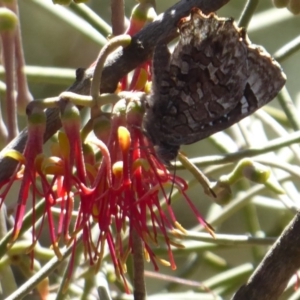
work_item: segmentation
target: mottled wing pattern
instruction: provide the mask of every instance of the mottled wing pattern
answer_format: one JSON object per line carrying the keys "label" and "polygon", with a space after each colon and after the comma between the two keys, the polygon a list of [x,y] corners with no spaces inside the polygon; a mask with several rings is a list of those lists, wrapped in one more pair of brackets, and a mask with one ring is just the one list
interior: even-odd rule
{"label": "mottled wing pattern", "polygon": [[178,106],[180,111],[186,110],[189,125],[193,127],[198,128],[199,121],[205,123],[228,112],[235,106],[237,101],[242,97],[247,77],[247,46],[244,40],[244,31],[238,29],[234,24],[232,19],[216,19],[214,14],[204,17],[197,13],[193,13],[190,20],[184,22],[179,26],[180,30],[180,39],[171,57],[169,75],[176,85],[169,91],[177,96],[176,99],[172,99],[175,106]]}
{"label": "mottled wing pattern", "polygon": [[143,124],[146,133],[156,147],[157,153],[163,162],[167,163],[176,157],[180,145],[193,143],[230,126],[247,116],[273,99],[283,86],[286,79],[279,64],[261,47],[251,44],[244,30],[237,28],[232,19],[219,18],[214,14],[205,16],[198,10],[193,10],[190,17],[179,23],[180,39],[171,56],[166,45],[162,44],[157,45],[153,59],[153,84],[152,93],[148,100],[146,111]]}
{"label": "mottled wing pattern", "polygon": [[247,62],[247,67],[248,67],[246,84],[243,90],[243,95],[230,111],[217,118],[213,118],[207,122],[199,122],[194,132],[190,132],[188,137],[183,137],[180,144],[189,144],[207,137],[217,132],[225,129],[236,123],[247,116],[248,116],[272,100],[285,84],[286,78],[279,65],[266,51],[263,47],[254,45],[248,47]]}
{"label": "mottled wing pattern", "polygon": [[[258,104],[256,108],[251,106],[250,98],[248,101],[250,106],[248,110],[250,114],[257,109],[261,107],[271,101],[278,93],[282,88],[286,81],[286,77],[282,70],[280,65],[274,60],[262,46],[258,46],[251,43],[248,47],[247,63],[248,65],[248,74],[247,83],[253,94],[255,95],[256,101]],[[244,95],[247,100],[249,97],[245,91]]]}

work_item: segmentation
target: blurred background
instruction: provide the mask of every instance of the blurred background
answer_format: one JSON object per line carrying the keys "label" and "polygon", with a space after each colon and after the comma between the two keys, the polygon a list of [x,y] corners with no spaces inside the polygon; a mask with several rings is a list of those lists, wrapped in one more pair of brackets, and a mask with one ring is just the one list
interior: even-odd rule
{"label": "blurred background", "polygon": [[[71,85],[75,78],[75,70],[79,67],[88,67],[96,58],[106,38],[79,17],[69,8],[55,5],[49,0],[27,0],[19,2],[22,33],[26,62],[28,66],[45,69],[31,69],[28,79],[30,88],[35,99],[55,96]],[[244,179],[232,187],[232,196],[229,205],[243,199],[243,204],[234,208],[224,217],[224,212],[227,206],[220,206],[204,194],[201,186],[195,181],[190,173],[179,169],[178,174],[190,182],[189,196],[207,221],[214,220],[215,232],[231,235],[250,235],[260,237],[277,237],[296,212],[284,205],[282,199],[262,186],[258,193],[248,194],[259,185]],[[160,267],[160,273],[176,276],[201,282],[211,290],[228,300],[232,294],[249,276],[268,250],[268,246],[248,245],[225,246],[198,241],[191,239],[186,244],[187,249],[174,251],[178,268],[174,273],[165,267]],[[242,127],[235,126],[224,133],[218,133],[212,137],[192,145],[182,147],[182,151],[191,158],[199,159],[199,166],[212,180],[216,180],[221,176],[233,170],[234,164],[219,166],[201,164],[201,158],[237,151],[246,147],[260,147],[268,143],[270,139],[278,137],[278,133],[262,120],[263,115],[242,121]],[[284,8],[277,10],[269,0],[260,2],[247,31],[252,42],[264,46],[271,55],[300,34],[300,18],[294,15]],[[280,62],[288,78],[286,87],[295,105],[299,110],[300,75],[300,52],[297,52]],[[199,230],[197,221],[184,200],[177,195],[171,201],[178,220],[187,230]],[[149,295],[163,292],[168,288],[172,291],[182,291],[197,290],[196,288],[185,284],[171,284],[160,279],[152,278],[149,273],[146,279]],[[232,0],[219,11],[218,16],[232,17],[238,21],[246,1]],[[104,20],[110,25],[110,0],[91,0],[86,3]],[[290,149],[282,149],[275,153],[270,153],[260,157],[259,161],[283,161],[297,165]],[[300,207],[299,186],[299,178],[291,177],[283,188],[289,190],[288,198],[296,207]],[[176,1],[157,1],[157,12],[162,13],[166,9],[176,3]],[[295,283],[295,279],[281,299],[295,299],[293,287]],[[128,18],[137,1],[125,0],[125,8]],[[283,112],[276,98],[270,105],[279,111]],[[276,178],[287,174],[276,169],[273,173]],[[247,131],[248,139],[247,144],[243,138],[243,128]],[[287,131],[291,131],[290,125],[281,124]],[[152,272],[152,264],[146,265],[147,269]],[[228,279],[233,281],[227,285]]]}

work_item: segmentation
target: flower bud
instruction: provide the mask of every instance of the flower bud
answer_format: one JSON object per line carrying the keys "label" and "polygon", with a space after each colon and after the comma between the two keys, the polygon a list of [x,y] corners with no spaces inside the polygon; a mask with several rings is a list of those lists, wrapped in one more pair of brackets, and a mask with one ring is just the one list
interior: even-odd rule
{"label": "flower bud", "polygon": [[213,184],[212,183],[211,187],[214,192],[216,196],[217,197],[212,200],[214,201],[221,206],[223,206],[227,204],[231,201],[232,197],[232,193],[230,185],[227,180],[227,176],[222,177],[222,175],[219,180]]}
{"label": "flower bud", "polygon": [[295,14],[295,15],[300,13],[300,1],[298,0],[289,0],[289,2],[287,6],[287,7],[291,12],[291,13]]}
{"label": "flower bud", "polygon": [[14,31],[18,23],[18,19],[15,13],[13,12],[9,9],[2,7],[0,9],[0,32]]}
{"label": "flower bud", "polygon": [[102,115],[94,119],[93,124],[93,129],[94,133],[98,139],[102,140],[103,142],[107,144],[110,135],[111,127],[111,120],[106,115]]}
{"label": "flower bud", "polygon": [[126,115],[127,123],[131,125],[136,125],[134,126],[140,127],[141,125],[144,113],[144,109],[141,100],[142,97],[144,97],[142,93],[141,95],[141,98],[134,99],[128,103],[127,108]]}
{"label": "flower bud", "polygon": [[261,183],[263,184],[269,179],[270,175],[270,169],[261,164],[257,163],[258,162],[254,162],[251,164],[245,165],[243,169],[243,174],[245,177],[253,182],[257,183]]}
{"label": "flower bud", "polygon": [[290,0],[273,0],[273,5],[277,8],[282,8],[286,7],[289,1]]}

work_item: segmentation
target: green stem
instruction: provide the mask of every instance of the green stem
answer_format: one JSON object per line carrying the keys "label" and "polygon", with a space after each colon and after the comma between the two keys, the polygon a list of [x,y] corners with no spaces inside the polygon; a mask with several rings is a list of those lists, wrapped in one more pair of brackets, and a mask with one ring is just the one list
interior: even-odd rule
{"label": "green stem", "polygon": [[219,275],[214,276],[209,279],[204,281],[203,284],[204,285],[210,288],[215,288],[221,285],[222,286],[226,284],[227,283],[233,284],[233,281],[240,281],[242,276],[242,278],[246,279],[254,270],[254,269],[253,265],[249,263],[245,263],[245,264],[239,266],[223,272],[218,274]]}
{"label": "green stem", "polygon": [[107,42],[106,38],[86,22],[69,10],[65,9],[57,9],[55,5],[50,1],[30,0],[33,4],[40,7],[47,12],[47,15],[54,17],[53,22],[56,22],[57,19],[62,20],[66,24],[70,25],[75,31],[80,33],[92,41],[102,46]]}
{"label": "green stem", "polygon": [[[300,143],[300,131],[294,132],[290,134],[290,135],[286,137],[282,137],[275,139],[268,143],[264,146],[255,148],[251,148],[237,152],[224,155],[220,155],[210,156],[200,158],[188,159],[193,163],[199,167],[223,164],[226,163],[232,163],[245,157],[251,157],[266,153],[277,150],[295,143]],[[179,169],[185,169],[181,163],[176,163],[176,167]]]}
{"label": "green stem", "polygon": [[[36,83],[58,84],[61,85],[70,85],[75,82],[74,81],[75,75],[75,71],[74,69],[62,68],[48,67],[30,66],[25,66],[24,70],[23,70],[25,74],[27,77],[28,81]],[[3,79],[5,78],[5,70],[3,66],[0,66],[0,78]]]}
{"label": "green stem", "polygon": [[82,3],[80,4],[76,4],[72,2],[69,7],[69,8],[87,22],[92,26],[104,36],[108,36],[112,31],[111,27],[98,15],[90,8],[86,5]]}
{"label": "green stem", "polygon": [[280,104],[284,111],[293,129],[296,131],[300,130],[299,112],[297,110],[288,91],[286,87],[283,87],[283,88],[279,93],[277,96],[278,99]]}
{"label": "green stem", "polygon": [[211,197],[215,198],[216,196],[212,189],[210,187],[211,184],[207,177],[188,159],[182,154],[180,152],[178,155],[178,159],[184,168],[185,169],[187,169],[195,178],[201,185],[203,187],[205,194]]}
{"label": "green stem", "polygon": [[[248,203],[248,204],[245,208],[244,212],[246,229],[251,235],[256,237],[260,235],[262,232],[259,220],[256,206],[252,203]],[[260,247],[257,246],[253,246],[251,250],[255,264],[259,263],[262,258],[263,258],[265,250]]]}
{"label": "green stem", "polygon": [[[6,300],[14,300],[21,299],[31,292],[42,280],[52,274],[55,269],[59,267],[66,258],[72,253],[74,245],[72,243],[66,250],[62,250],[62,257],[63,258],[59,259],[56,256],[51,259],[48,263],[44,265],[42,269],[36,273],[21,286],[21,287],[8,297],[7,296]],[[82,233],[80,233],[77,237],[78,243],[80,243],[82,239]]]}
{"label": "green stem", "polygon": [[229,246],[267,246],[271,245],[275,242],[277,237],[253,237],[248,235],[226,234],[220,234],[216,233],[213,239],[210,234],[205,232],[199,232],[187,230],[184,234],[179,232],[175,233],[179,241],[195,241],[216,244],[216,245]]}
{"label": "green stem", "polygon": [[104,66],[104,64],[109,54],[111,53],[119,47],[121,46],[124,47],[128,46],[131,42],[131,37],[128,35],[121,35],[111,39],[101,50],[97,59],[92,81],[91,86],[91,91],[90,93],[95,103],[100,95],[100,87],[102,75],[102,71]]}
{"label": "green stem", "polygon": [[300,50],[300,36],[297,37],[285,45],[275,52],[274,57],[277,61],[281,63],[282,62],[291,56],[299,50]]}
{"label": "green stem", "polygon": [[[12,265],[6,264],[8,263],[3,262],[0,267],[0,271],[1,281],[2,290],[0,292],[0,298],[5,298],[15,290],[17,289],[17,285],[14,276],[11,266]],[[7,231],[7,216],[6,205],[2,204],[1,208],[0,209],[0,236],[1,238],[6,235]],[[2,261],[4,257],[0,256],[1,257],[0,261]],[[5,257],[8,258],[8,256]]]}
{"label": "green stem", "polygon": [[290,124],[287,118],[287,117],[284,112],[280,109],[267,105],[262,108],[262,110],[272,117],[276,121],[282,125],[282,126],[290,128]]}
{"label": "green stem", "polygon": [[240,18],[238,22],[238,26],[241,27],[247,28],[256,9],[258,4],[259,4],[259,0],[248,0],[245,6]]}
{"label": "green stem", "polygon": [[[0,244],[0,257],[2,257],[6,254],[8,245],[11,240],[12,240],[13,228],[1,239]],[[20,236],[27,231],[32,227],[32,218],[33,212],[31,209],[25,216],[23,222],[19,235]],[[35,207],[35,219],[38,220],[44,213],[45,207],[45,203],[42,199]]]}

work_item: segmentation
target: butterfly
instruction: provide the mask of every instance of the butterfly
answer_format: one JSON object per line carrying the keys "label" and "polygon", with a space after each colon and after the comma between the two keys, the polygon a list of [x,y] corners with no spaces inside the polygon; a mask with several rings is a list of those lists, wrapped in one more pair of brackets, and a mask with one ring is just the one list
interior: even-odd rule
{"label": "butterfly", "polygon": [[158,157],[164,164],[169,165],[171,160],[175,159],[181,145],[194,143],[231,126],[252,113],[273,99],[282,88],[287,80],[280,66],[263,47],[252,44],[243,28],[239,28],[231,18],[220,18],[214,13],[207,15],[203,14],[199,9],[193,9],[189,17],[182,19],[178,25],[180,38],[171,55],[166,43],[159,43],[154,50],[152,67],[153,77],[151,94],[147,97],[143,122],[143,130],[154,146]]}

